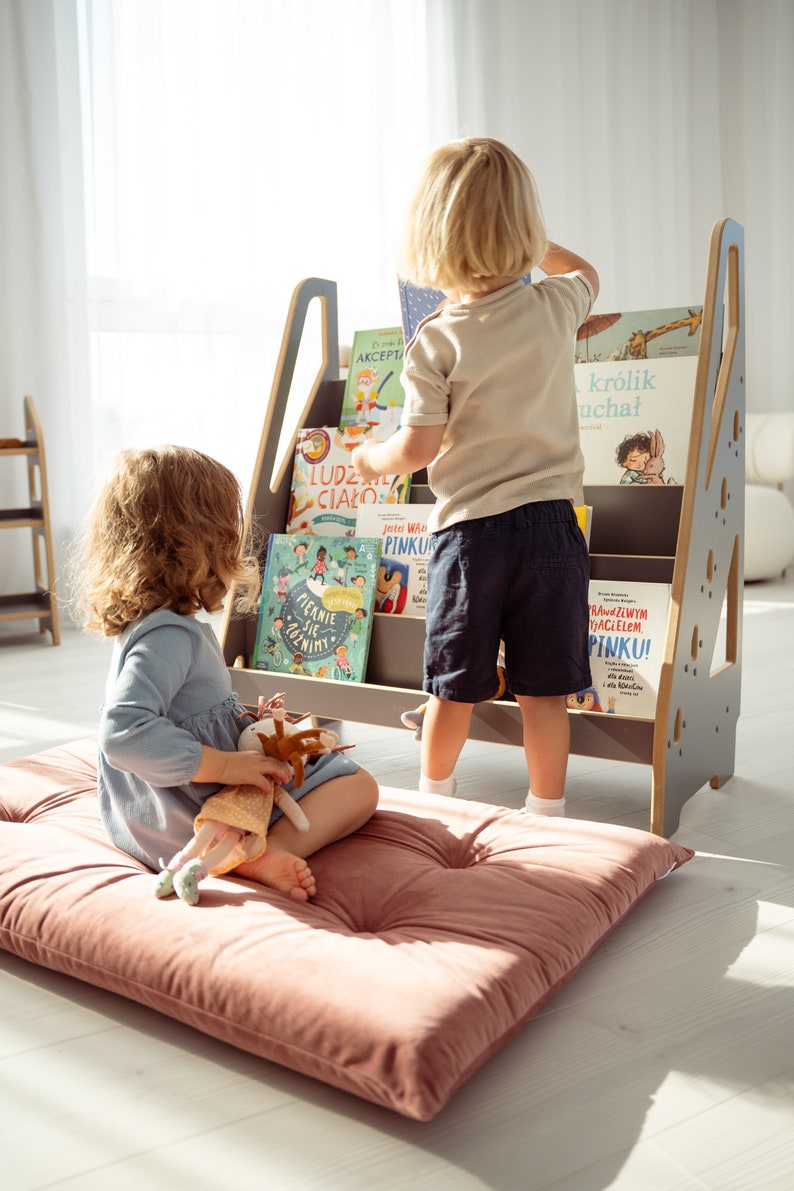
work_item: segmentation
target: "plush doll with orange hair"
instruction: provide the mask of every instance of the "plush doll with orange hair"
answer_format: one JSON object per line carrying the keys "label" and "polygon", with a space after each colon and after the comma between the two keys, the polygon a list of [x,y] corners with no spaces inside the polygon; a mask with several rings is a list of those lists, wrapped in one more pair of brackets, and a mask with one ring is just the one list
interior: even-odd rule
{"label": "plush doll with orange hair", "polygon": [[[267,847],[267,833],[274,802],[299,830],[308,830],[309,823],[298,804],[282,787],[275,785],[267,792],[253,785],[235,785],[224,787],[205,801],[194,821],[194,836],[166,865],[161,861],[161,871],[155,887],[155,896],[162,898],[174,892],[185,902],[194,906],[199,900],[199,882],[208,875],[220,875],[260,856]],[[305,761],[348,746],[338,746],[338,734],[327,730],[301,730],[298,725],[304,720],[292,721],[284,711],[282,694],[267,702],[260,698],[259,717],[241,733],[237,749],[261,749],[266,755],[287,762],[293,770],[295,788],[301,787],[305,778]]]}

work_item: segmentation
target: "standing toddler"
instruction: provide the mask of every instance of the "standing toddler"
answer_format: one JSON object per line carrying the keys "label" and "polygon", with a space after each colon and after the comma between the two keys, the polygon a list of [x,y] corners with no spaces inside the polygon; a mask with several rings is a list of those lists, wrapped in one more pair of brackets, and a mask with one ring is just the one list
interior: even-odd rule
{"label": "standing toddler", "polygon": [[[429,567],[423,687],[430,695],[422,729],[420,790],[454,795],[454,767],[468,734],[474,704],[494,697],[498,680],[495,665],[500,638],[504,641],[506,685],[521,709],[524,745],[530,779],[527,810],[562,816],[570,734],[565,695],[591,685],[587,647],[589,556],[573,507],[583,503],[583,467],[574,379],[574,337],[598,294],[598,274],[581,256],[548,241],[534,182],[527,167],[506,145],[489,138],[468,138],[439,147],[426,164],[408,219],[402,273],[415,283],[444,291],[448,302],[421,323],[406,349],[402,378],[406,393],[401,429],[383,442],[366,441],[353,452],[353,464],[363,480],[426,469],[436,502],[428,522],[436,540]],[[528,286],[520,278],[538,265],[547,277]]]}

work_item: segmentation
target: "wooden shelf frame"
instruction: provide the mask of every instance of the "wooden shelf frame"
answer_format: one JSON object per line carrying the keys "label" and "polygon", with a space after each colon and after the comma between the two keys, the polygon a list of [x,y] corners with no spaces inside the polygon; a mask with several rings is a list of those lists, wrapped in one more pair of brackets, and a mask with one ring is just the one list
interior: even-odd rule
{"label": "wooden shelf frame", "polygon": [[[717,789],[733,774],[741,684],[745,432],[743,230],[734,220],[716,222],[711,235],[686,477],[684,485],[630,490],[621,486],[586,487],[585,498],[594,508],[591,542],[591,573],[594,578],[671,582],[671,607],[655,720],[571,711],[572,753],[649,765],[651,773],[649,830],[669,836],[677,829],[684,803],[707,782]],[[283,689],[290,709],[325,718],[397,727],[401,712],[420,703],[424,618],[374,614],[366,683],[356,684],[249,669],[257,618],[233,616],[228,605],[220,630],[224,654],[240,699],[248,706]],[[253,475],[247,513],[267,532],[283,532],[289,504],[292,454],[276,455],[309,304],[319,300],[322,313],[322,351],[317,376],[287,440],[293,446],[300,426],[337,424],[345,382],[339,379],[335,282],[311,278],[297,285],[290,305]],[[522,747],[521,713],[513,701],[506,699],[475,707],[471,738]],[[411,501],[433,501],[423,475],[415,476]]]}
{"label": "wooden shelf frame", "polygon": [[0,530],[25,528],[30,530],[33,556],[33,589],[27,592],[0,595],[0,621],[21,621],[33,619],[38,620],[40,633],[50,631],[53,645],[60,645],[60,632],[49,507],[45,448],[41,426],[33,398],[27,395],[23,402],[25,437],[19,444],[0,448],[0,459],[22,457],[26,461],[29,503],[25,507],[0,509]]}

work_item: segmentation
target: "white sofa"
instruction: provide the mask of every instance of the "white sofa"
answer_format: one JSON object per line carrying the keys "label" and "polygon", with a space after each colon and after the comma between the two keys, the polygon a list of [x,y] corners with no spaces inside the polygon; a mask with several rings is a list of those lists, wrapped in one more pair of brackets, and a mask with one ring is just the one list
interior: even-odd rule
{"label": "white sofa", "polygon": [[794,412],[746,415],[745,561],[744,572],[745,582],[779,577],[794,560],[794,506],[782,486],[794,480]]}

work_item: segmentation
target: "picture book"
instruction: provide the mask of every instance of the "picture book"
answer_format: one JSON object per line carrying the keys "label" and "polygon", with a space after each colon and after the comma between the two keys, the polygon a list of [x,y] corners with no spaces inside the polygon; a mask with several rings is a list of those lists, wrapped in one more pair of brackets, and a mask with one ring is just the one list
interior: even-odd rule
{"label": "picture book", "polygon": [[398,428],[405,395],[401,381],[404,350],[403,334],[400,326],[355,332],[339,423],[338,444],[351,448],[367,437],[382,441]]}
{"label": "picture book", "polygon": [[593,507],[590,505],[583,505],[581,506],[575,506],[574,509],[579,527],[584,535],[586,543],[589,549],[592,524]]}
{"label": "picture book", "polygon": [[590,580],[589,603],[590,620],[588,644],[592,683],[588,689],[568,694],[567,703],[570,710],[610,713],[649,719],[654,718],[662,663],[665,649],[671,586],[666,583]]}
{"label": "picture book", "polygon": [[702,306],[603,314],[591,314],[578,330],[576,341],[576,363],[614,360],[641,360],[697,355],[700,343],[700,328],[702,320]]}
{"label": "picture book", "polygon": [[[402,325],[405,344],[409,343],[421,321],[437,310],[447,299],[443,291],[417,285],[400,277],[398,280]],[[521,278],[527,284],[531,283],[530,273]]]}
{"label": "picture book", "polygon": [[372,482],[363,482],[352,468],[350,451],[336,442],[336,428],[321,427],[300,430],[296,443],[286,532],[290,534],[315,535],[355,535],[358,509],[366,505],[397,505],[406,502],[410,489],[410,476],[384,476]]}
{"label": "picture book", "polygon": [[427,518],[433,506],[428,504],[407,504],[399,506],[365,505],[358,510],[357,535],[378,537],[381,541],[381,549],[375,605],[376,611],[394,614],[425,615],[427,599],[427,566],[433,547],[433,539],[427,528]]}
{"label": "picture book", "polygon": [[697,365],[697,356],[679,356],[662,359],[634,359],[623,361],[594,361],[576,364],[574,368],[581,444],[584,457],[584,484],[589,485],[642,485],[683,484],[686,472]]}
{"label": "picture book", "polygon": [[340,537],[318,538],[281,534],[270,535],[252,663],[254,669],[350,681],[363,681],[371,634],[381,542],[376,538]]}
{"label": "picture book", "polygon": [[411,282],[403,279],[398,279],[402,324],[405,344],[410,342],[420,322],[440,307],[446,300],[446,296],[442,291],[418,286]]}

